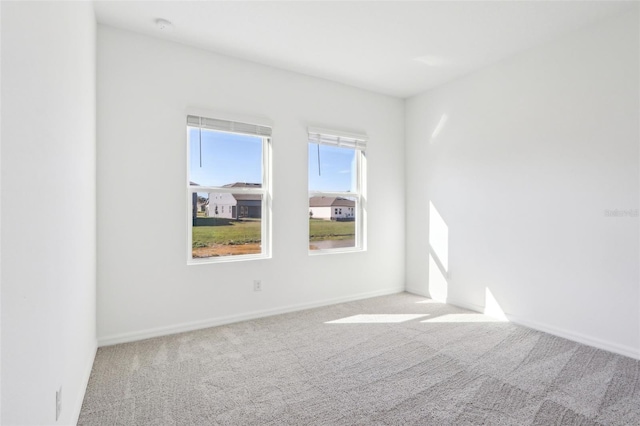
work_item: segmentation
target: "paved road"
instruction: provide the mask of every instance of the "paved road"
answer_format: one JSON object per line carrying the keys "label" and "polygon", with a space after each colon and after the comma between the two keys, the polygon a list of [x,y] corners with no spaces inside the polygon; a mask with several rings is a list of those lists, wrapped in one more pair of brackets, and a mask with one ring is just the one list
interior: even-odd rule
{"label": "paved road", "polygon": [[315,241],[310,244],[310,250],[320,250],[338,248],[355,247],[355,239],[350,239],[348,240],[333,240]]}

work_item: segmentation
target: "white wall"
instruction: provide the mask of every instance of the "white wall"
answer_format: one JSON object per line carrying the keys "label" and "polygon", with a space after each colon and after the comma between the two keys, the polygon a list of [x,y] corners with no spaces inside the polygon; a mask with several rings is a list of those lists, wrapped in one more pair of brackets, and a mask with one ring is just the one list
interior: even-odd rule
{"label": "white wall", "polygon": [[[98,336],[101,345],[286,310],[357,297],[401,291],[404,287],[404,218],[389,214],[386,205],[404,206],[403,101],[330,82],[246,62],[112,28],[98,26]],[[200,265],[186,265],[186,149],[185,110],[190,107],[268,118],[273,122],[273,259]],[[368,134],[370,138],[367,154],[369,171],[369,237],[367,252],[318,256],[308,256],[307,129],[308,124]],[[263,292],[252,292],[254,278],[263,280]],[[150,215],[147,200],[153,200],[155,214]]]}
{"label": "white wall", "polygon": [[2,323],[2,425],[55,425],[55,392],[62,385],[62,412],[58,424],[76,424],[96,348],[95,309],[96,252],[95,175],[95,22],[92,6],[86,3],[61,3],[2,2],[1,36],[2,40],[2,102],[1,217],[3,226],[1,239]]}
{"label": "white wall", "polygon": [[[510,318],[530,326],[640,358],[639,234],[638,217],[605,217],[605,210],[639,208],[639,59],[638,8],[625,15],[581,30],[406,101],[407,224],[407,288],[415,293],[431,294],[455,304],[481,310],[487,305],[499,305]],[[440,254],[428,262],[431,239],[431,251]]]}
{"label": "white wall", "polygon": [[319,219],[327,219],[327,220],[331,219],[332,215],[332,207],[309,207],[310,213],[314,213],[313,214],[312,218]]}
{"label": "white wall", "polygon": [[[2,370],[2,310],[2,273],[1,275],[2,267],[2,251],[1,236],[0,238],[0,424],[2,420],[2,400],[1,396]],[[1,154],[2,148],[2,119],[1,121],[2,113],[2,103],[1,99],[2,87],[2,55],[0,54],[0,188],[2,188],[2,159]],[[1,226],[2,220],[2,202],[1,191],[0,194],[0,237],[2,234]],[[0,31],[0,53],[2,50],[2,31]],[[2,21],[2,7],[0,4],[0,26]]]}

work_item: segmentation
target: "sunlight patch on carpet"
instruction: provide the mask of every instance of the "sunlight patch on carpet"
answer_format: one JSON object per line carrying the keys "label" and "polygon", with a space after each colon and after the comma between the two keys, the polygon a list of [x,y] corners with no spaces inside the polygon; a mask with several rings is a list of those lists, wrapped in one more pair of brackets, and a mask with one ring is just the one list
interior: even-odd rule
{"label": "sunlight patch on carpet", "polygon": [[324,322],[327,324],[350,324],[373,323],[400,323],[428,316],[428,314],[360,314],[336,320]]}
{"label": "sunlight patch on carpet", "polygon": [[508,322],[505,320],[501,319],[487,316],[482,314],[476,313],[464,313],[460,314],[448,314],[428,319],[422,321],[420,322],[427,323],[457,323],[480,322]]}

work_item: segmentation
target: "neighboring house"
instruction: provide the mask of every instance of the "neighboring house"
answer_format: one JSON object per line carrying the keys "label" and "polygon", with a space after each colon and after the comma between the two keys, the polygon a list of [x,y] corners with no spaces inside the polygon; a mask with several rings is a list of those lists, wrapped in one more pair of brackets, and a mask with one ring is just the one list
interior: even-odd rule
{"label": "neighboring house", "polygon": [[197,212],[206,212],[208,208],[208,202],[209,202],[207,198],[202,196],[196,196],[195,201],[197,204]]}
{"label": "neighboring house", "polygon": [[236,219],[235,208],[237,203],[232,194],[226,193],[209,193],[208,196],[209,197],[208,210],[206,217],[216,217],[221,218]]}
{"label": "neighboring house", "polygon": [[355,220],[355,201],[340,197],[333,197],[318,196],[309,198],[309,216],[314,219],[335,220]]}
{"label": "neighboring house", "polygon": [[[198,194],[196,193],[192,193],[192,217],[194,221],[197,217],[198,210],[200,206],[200,204],[198,200]],[[191,181],[190,180],[190,185],[196,185],[198,184]]]}
{"label": "neighboring house", "polygon": [[[262,197],[258,194],[213,193],[208,193],[208,202],[206,212],[206,217],[214,217],[231,219],[254,218],[261,218],[262,208],[261,209]],[[224,185],[225,188],[261,188],[261,184],[237,182],[236,183]]]}

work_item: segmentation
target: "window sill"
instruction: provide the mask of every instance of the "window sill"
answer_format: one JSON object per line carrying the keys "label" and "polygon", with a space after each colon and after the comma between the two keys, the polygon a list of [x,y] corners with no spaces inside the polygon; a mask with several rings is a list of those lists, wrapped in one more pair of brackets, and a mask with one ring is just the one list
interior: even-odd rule
{"label": "window sill", "polygon": [[327,249],[309,250],[308,252],[309,256],[315,256],[333,254],[354,253],[365,252],[366,249],[359,247],[355,247],[351,248],[343,248]]}
{"label": "window sill", "polygon": [[198,258],[194,259],[192,258],[187,260],[187,265],[194,265],[213,264],[228,263],[250,261],[254,260],[258,260],[271,259],[271,255],[257,254],[251,254],[249,255],[225,256],[205,258]]}

